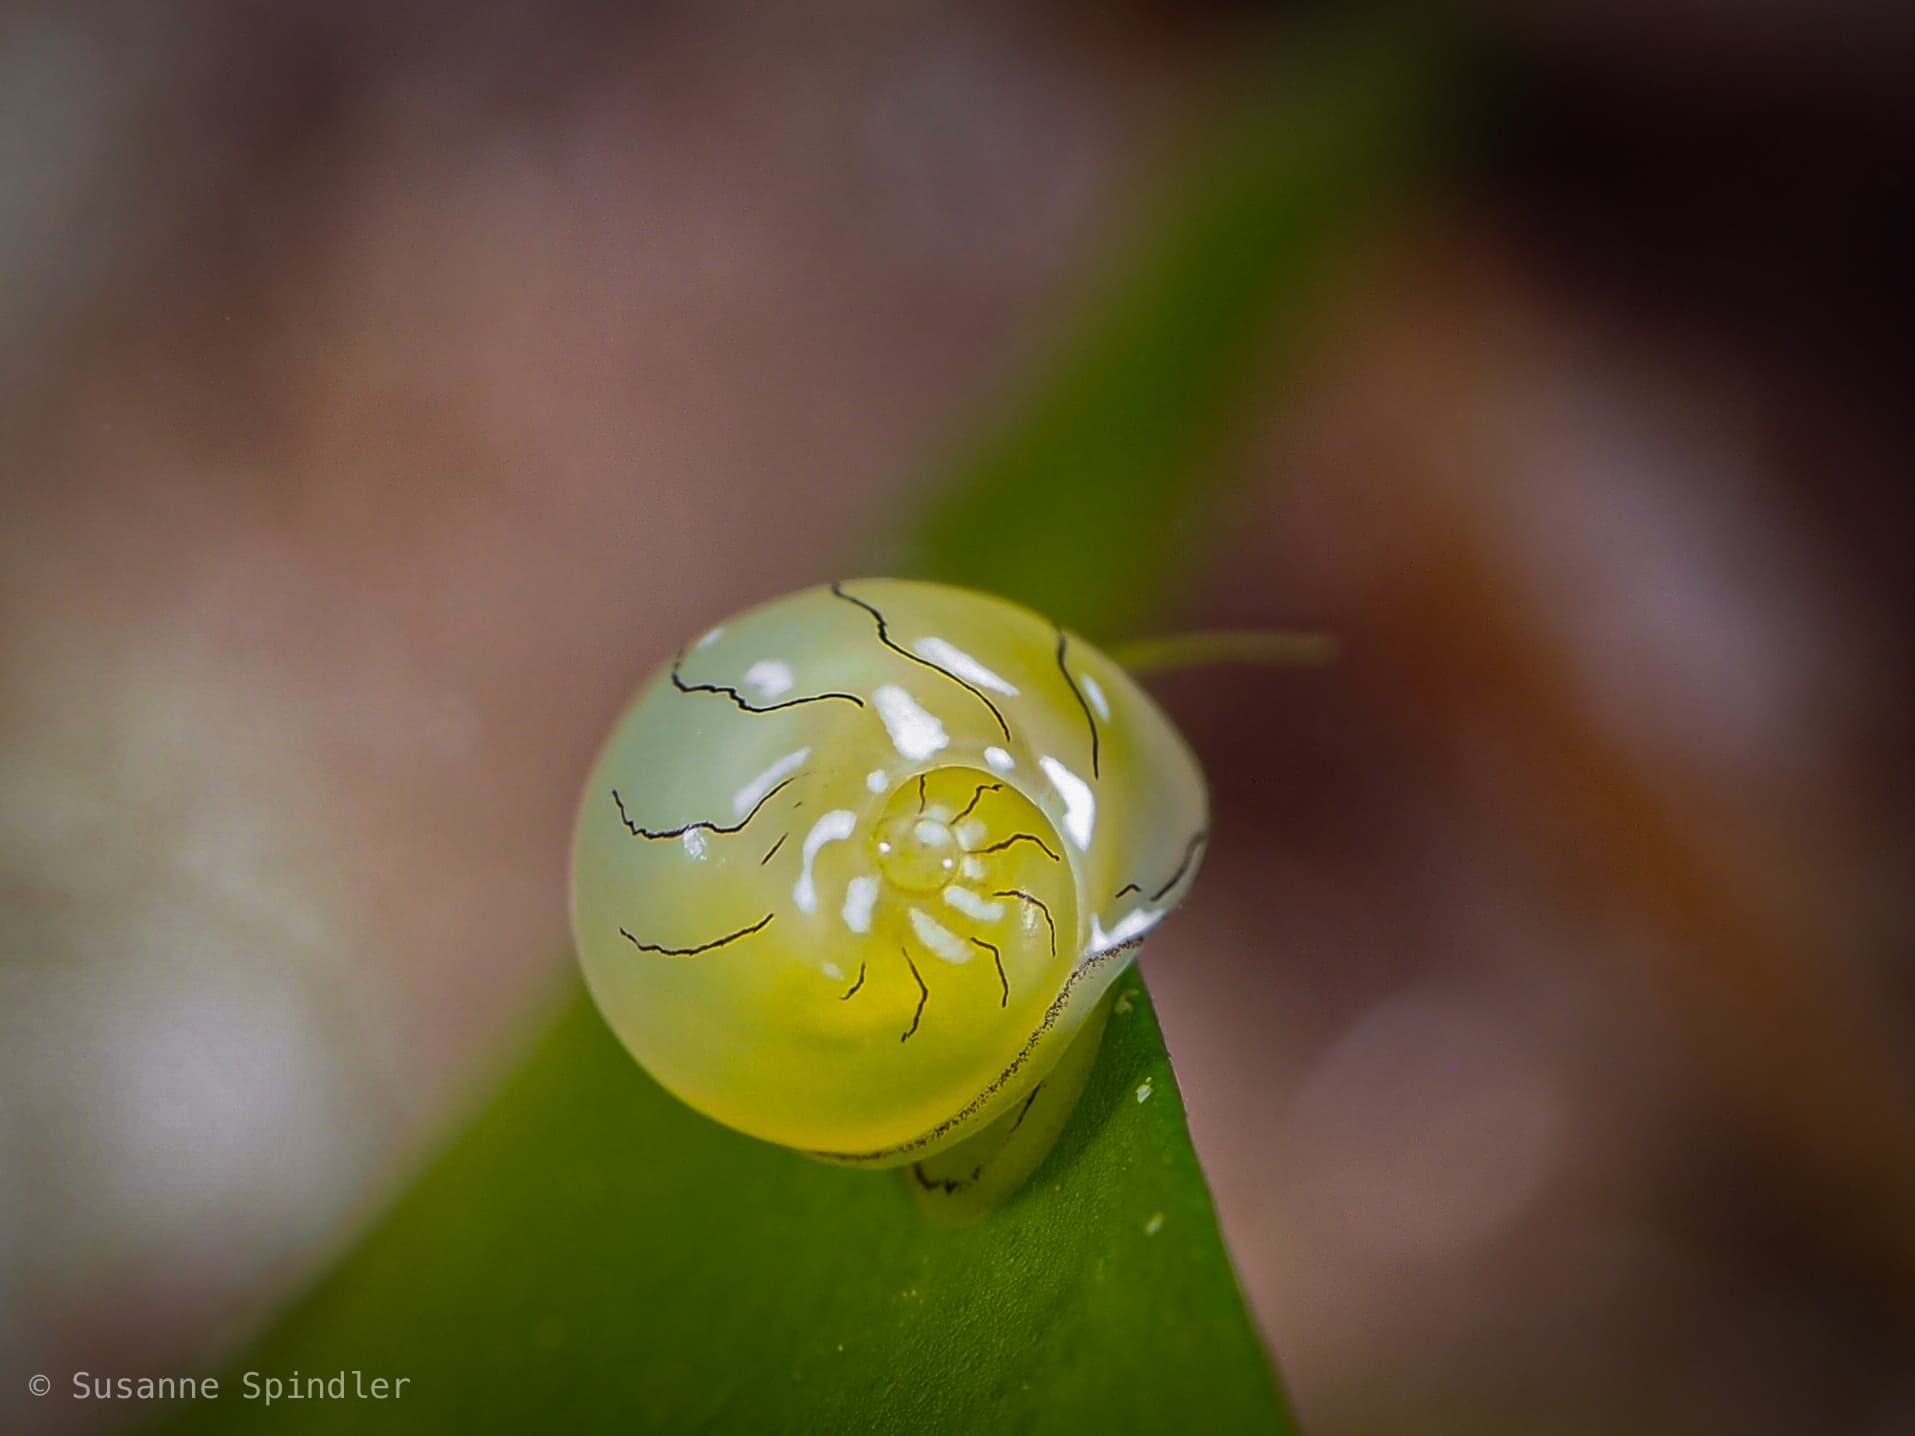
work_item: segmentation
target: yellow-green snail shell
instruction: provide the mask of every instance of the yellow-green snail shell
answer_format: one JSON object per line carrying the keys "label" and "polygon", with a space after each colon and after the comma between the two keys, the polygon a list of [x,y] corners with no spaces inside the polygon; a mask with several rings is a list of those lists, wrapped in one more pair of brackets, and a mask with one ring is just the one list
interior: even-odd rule
{"label": "yellow-green snail shell", "polygon": [[1034,612],[985,594],[921,582],[868,579],[803,590],[733,617],[681,651],[622,715],[591,773],[575,828],[573,922],[586,981],[608,1023],[648,1073],[692,1107],[741,1131],[836,1161],[884,1166],[922,1159],[977,1131],[1034,1090],[1150,929],[1183,897],[1197,868],[1208,826],[1202,771],[1172,723],[1121,667]]}

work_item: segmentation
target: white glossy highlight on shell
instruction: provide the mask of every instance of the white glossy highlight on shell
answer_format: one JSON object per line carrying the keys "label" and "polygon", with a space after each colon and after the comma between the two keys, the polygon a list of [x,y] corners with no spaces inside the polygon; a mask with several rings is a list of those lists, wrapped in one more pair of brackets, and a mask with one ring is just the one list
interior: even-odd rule
{"label": "white glossy highlight on shell", "polygon": [[705,649],[720,639],[725,631],[725,625],[720,625],[712,628],[702,635],[693,645],[695,649]]}
{"label": "white glossy highlight on shell", "polygon": [[1076,682],[1100,720],[1109,721],[1110,709],[1108,700],[1101,687],[1093,676],[1087,672],[1081,672],[1075,675]]}
{"label": "white glossy highlight on shell", "polygon": [[793,888],[792,901],[803,913],[816,912],[818,902],[813,869],[818,852],[828,843],[848,838],[856,828],[856,815],[848,809],[837,809],[822,815],[808,832],[803,842],[801,873]]}
{"label": "white glossy highlight on shell", "polygon": [[940,637],[928,636],[915,641],[913,648],[920,656],[961,677],[977,687],[988,689],[1009,697],[1019,697],[1019,690],[970,655]]}
{"label": "white glossy highlight on shell", "polygon": [[943,890],[943,900],[955,909],[980,922],[995,922],[1002,918],[1005,906],[1000,902],[993,901],[959,885],[952,885]]}
{"label": "white glossy highlight on shell", "polygon": [[989,827],[981,818],[971,817],[962,822],[955,830],[955,835],[960,846],[967,850],[974,850],[983,845],[990,832]]}
{"label": "white glossy highlight on shell", "polygon": [[983,755],[986,763],[994,772],[1007,773],[1013,770],[1015,763],[1011,754],[1002,747],[990,746],[984,749]]}
{"label": "white glossy highlight on shell", "polygon": [[1092,931],[1090,949],[1094,954],[1135,940],[1145,934],[1159,922],[1164,915],[1163,911],[1140,907],[1129,912],[1106,931],[1093,913],[1091,923]]}
{"label": "white glossy highlight on shell", "polygon": [[781,757],[738,790],[732,797],[733,817],[743,818],[781,782],[805,762],[811,751],[808,746]]}
{"label": "white glossy highlight on shell", "polygon": [[864,934],[870,932],[874,908],[881,889],[879,879],[869,875],[858,875],[848,882],[841,914],[847,927],[855,933]]}
{"label": "white glossy highlight on shell", "polygon": [[885,792],[889,782],[887,773],[882,769],[875,769],[866,775],[866,784],[867,790],[874,794],[881,794]]}
{"label": "white glossy highlight on shell", "polygon": [[706,834],[703,830],[696,828],[689,828],[682,834],[681,841],[686,854],[694,859],[703,859],[706,855],[708,844]]}
{"label": "white glossy highlight on shell", "polygon": [[941,722],[924,708],[903,688],[894,684],[884,684],[873,693],[873,701],[887,733],[899,754],[910,761],[926,760],[949,745],[949,738]]}
{"label": "white glossy highlight on shell", "polygon": [[913,906],[909,913],[909,920],[914,933],[927,949],[946,962],[957,965],[969,962],[975,950],[961,938],[919,908]]}
{"label": "white glossy highlight on shell", "polygon": [[1087,851],[1091,843],[1095,821],[1095,797],[1089,785],[1053,756],[1041,755],[1039,765],[1066,805],[1064,824],[1068,835],[1080,850]]}
{"label": "white glossy highlight on shell", "polygon": [[752,688],[762,697],[768,700],[777,699],[793,688],[795,681],[792,670],[788,664],[778,660],[766,659],[752,664],[743,674],[743,684]]}

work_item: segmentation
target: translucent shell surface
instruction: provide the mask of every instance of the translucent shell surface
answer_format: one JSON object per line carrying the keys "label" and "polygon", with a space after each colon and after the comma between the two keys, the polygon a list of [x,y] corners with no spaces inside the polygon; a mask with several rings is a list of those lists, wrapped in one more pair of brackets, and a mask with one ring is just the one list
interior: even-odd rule
{"label": "translucent shell surface", "polygon": [[985,594],[920,582],[865,579],[802,591],[749,611],[704,634],[649,683],[618,722],[589,779],[574,834],[573,922],[585,979],[610,1026],[656,1080],[696,1109],[741,1131],[839,1161],[888,1165],[924,1157],[981,1128],[1041,1080],[1140,940],[1185,894],[1208,832],[1204,779],[1187,746],[1154,702],[1109,658],[1031,611]]}

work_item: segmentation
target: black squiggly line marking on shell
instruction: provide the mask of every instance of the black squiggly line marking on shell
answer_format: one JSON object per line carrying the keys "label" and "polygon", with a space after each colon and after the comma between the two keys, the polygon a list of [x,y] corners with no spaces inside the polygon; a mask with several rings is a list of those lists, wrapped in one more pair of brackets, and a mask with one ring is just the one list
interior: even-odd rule
{"label": "black squiggly line marking on shell", "polygon": [[1113,901],[1120,899],[1130,893],[1135,892],[1142,893],[1141,886],[1133,881],[1126,884],[1114,894]]}
{"label": "black squiggly line marking on shell", "polygon": [[702,830],[718,835],[731,835],[741,831],[777,793],[806,774],[798,774],[783,780],[761,797],[748,814],[736,824],[728,827],[701,820],[666,830],[651,830],[640,826],[629,817],[617,789],[610,790],[621,821],[632,835],[650,840],[676,839],[693,830]]}
{"label": "black squiggly line marking on shell", "polygon": [[755,924],[707,943],[685,949],[674,949],[641,941],[623,927],[619,929],[621,935],[640,950],[674,958],[692,957],[722,947],[759,932],[772,922],[774,914],[768,914]]}
{"label": "black squiggly line marking on shell", "polygon": [[1207,829],[1199,829],[1187,842],[1182,859],[1177,869],[1168,881],[1150,895],[1150,902],[1160,902],[1184,878],[1190,867],[1197,850],[1207,839]]}
{"label": "black squiggly line marking on shell", "polygon": [[917,812],[921,815],[926,811],[927,801],[926,785],[928,774],[921,773],[917,778],[918,801]]}
{"label": "black squiggly line marking on shell", "polygon": [[1090,731],[1093,778],[1100,779],[1100,737],[1097,721],[1093,711],[1069,669],[1066,660],[1068,637],[1061,627],[1057,630],[1058,637],[1056,660],[1061,673],[1085,716]]}
{"label": "black squiggly line marking on shell", "polygon": [[[932,1178],[924,1171],[923,1162],[913,1163],[911,1169],[914,1178],[922,1189],[928,1192],[941,1190],[947,1195],[953,1195],[977,1184],[981,1179],[986,1165],[1001,1154],[1001,1148],[984,1161],[975,1166],[968,1177]],[[1036,1084],[1020,1106],[1014,1119],[1004,1135],[1006,1144],[1021,1126],[1029,1111],[1046,1084],[1042,1080]]]}
{"label": "black squiggly line marking on shell", "polygon": [[1005,1008],[1008,1004],[1008,982],[1002,962],[999,948],[990,943],[972,936],[969,941],[974,945],[988,951],[992,956],[1000,981],[1002,992],[1000,1006]]}
{"label": "black squiggly line marking on shell", "polygon": [[879,610],[868,603],[844,591],[839,583],[833,583],[829,589],[835,596],[864,610],[874,619],[880,644],[908,660],[942,675],[969,691],[990,710],[1005,740],[1010,742],[1011,732],[1001,712],[987,694],[957,674],[900,646],[890,638],[887,621]]}
{"label": "black squiggly line marking on shell", "polygon": [[789,833],[782,834],[777,841],[760,861],[760,866],[767,865],[788,839]]}
{"label": "black squiggly line marking on shell", "polygon": [[921,1163],[913,1163],[910,1169],[914,1178],[922,1190],[929,1192],[942,1190],[946,1195],[952,1195],[963,1189],[976,1180],[975,1174],[969,1182],[962,1178],[938,1179],[929,1178],[925,1173]]}
{"label": "black squiggly line marking on shell", "polygon": [[1001,790],[1005,785],[1000,782],[987,782],[980,785],[966,806],[951,822],[955,823],[961,821],[970,814],[987,791]]}
{"label": "black squiggly line marking on shell", "polygon": [[851,988],[841,995],[840,1001],[848,1000],[858,992],[865,982],[867,964],[861,961],[859,975]]}
{"label": "black squiggly line marking on shell", "polygon": [[813,1155],[832,1161],[855,1165],[889,1162],[904,1154],[933,1145],[955,1129],[965,1124],[1022,1069],[1045,1035],[1053,1028],[1068,1006],[1073,990],[1082,980],[1111,961],[1140,947],[1144,938],[1140,937],[1082,957],[1026,1042],[998,1077],[958,1112],[917,1137],[891,1147],[857,1153],[814,1151]]}
{"label": "black squiggly line marking on shell", "polygon": [[917,1031],[928,996],[928,990],[919,972],[906,949],[901,948],[908,968],[920,989],[920,996],[910,1028],[900,1038],[901,1044]]}
{"label": "black squiggly line marking on shell", "polygon": [[1047,1079],[1036,1084],[1019,1109],[1017,1116],[1006,1134],[1007,1138],[1017,1130],[1021,1125],[1035,1101],[1046,1085]]}
{"label": "black squiggly line marking on shell", "polygon": [[1042,914],[1050,931],[1050,946],[1052,958],[1056,957],[1056,927],[1048,906],[1035,896],[1021,890],[1012,889],[993,892],[992,897],[1012,897],[1037,908]]}
{"label": "black squiggly line marking on shell", "polygon": [[752,705],[734,688],[727,685],[704,683],[688,683],[682,678],[680,670],[686,652],[681,649],[674,659],[670,672],[670,678],[677,691],[686,694],[701,692],[721,694],[727,697],[742,711],[759,714],[768,713],[812,703],[837,700],[848,701],[861,708],[865,707],[863,698],[853,694],[833,691],[820,694],[803,696],[761,706]]}
{"label": "black squiggly line marking on shell", "polygon": [[1032,834],[1018,833],[995,844],[975,850],[978,854],[1002,851],[1020,841],[1028,841],[1037,845],[1054,862],[1061,861],[1060,855],[1053,851],[1038,837]]}
{"label": "black squiggly line marking on shell", "polygon": [[941,1190],[945,1195],[954,1195],[975,1185],[981,1178],[983,1171],[983,1164],[976,1166],[968,1178],[958,1177],[939,1179],[930,1177],[924,1172],[922,1163],[914,1163],[911,1168],[912,1175],[922,1189],[928,1192]]}

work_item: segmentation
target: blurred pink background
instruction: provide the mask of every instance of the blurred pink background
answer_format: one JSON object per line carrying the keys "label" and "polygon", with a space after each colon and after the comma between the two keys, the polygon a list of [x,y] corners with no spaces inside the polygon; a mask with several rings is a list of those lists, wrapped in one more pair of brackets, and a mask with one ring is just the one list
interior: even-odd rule
{"label": "blurred pink background", "polygon": [[[0,30],[0,653],[0,1352],[12,1371],[169,1370],[243,1335],[370,1217],[503,1070],[566,964],[564,840],[583,767],[621,702],[661,654],[737,606],[842,572],[911,507],[947,446],[1020,384],[1135,209],[1131,197],[1260,17],[1225,6],[838,6],[482,7],[397,19],[375,5],[9,5]],[[1514,76],[1511,117],[1465,171],[1362,257],[1301,369],[1268,398],[1215,557],[1165,622],[1324,627],[1345,644],[1330,672],[1191,672],[1160,686],[1214,776],[1217,830],[1196,895],[1144,957],[1231,1248],[1308,1431],[1898,1433],[1915,1430],[1915,1036],[1909,427],[1910,24],[1888,8],[1775,3],[1749,11],[1487,7],[1474,14]]]}

